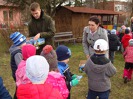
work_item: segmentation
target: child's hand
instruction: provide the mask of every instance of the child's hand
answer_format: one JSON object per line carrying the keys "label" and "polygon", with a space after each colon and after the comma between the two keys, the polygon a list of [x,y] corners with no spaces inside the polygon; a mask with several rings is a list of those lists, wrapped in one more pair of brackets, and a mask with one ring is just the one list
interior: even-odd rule
{"label": "child's hand", "polygon": [[77,76],[75,73],[72,77],[72,80],[78,77]]}
{"label": "child's hand", "polygon": [[79,84],[79,80],[76,78],[74,79],[70,82],[71,87],[72,86],[77,86],[75,85]]}
{"label": "child's hand", "polygon": [[82,72],[80,73],[84,72],[84,68],[85,64],[79,67],[79,72]]}

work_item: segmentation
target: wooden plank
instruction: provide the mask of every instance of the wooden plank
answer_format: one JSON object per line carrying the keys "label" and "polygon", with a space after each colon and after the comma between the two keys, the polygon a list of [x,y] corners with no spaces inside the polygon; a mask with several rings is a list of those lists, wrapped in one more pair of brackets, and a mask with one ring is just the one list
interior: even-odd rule
{"label": "wooden plank", "polygon": [[59,35],[66,34],[72,34],[72,31],[68,32],[61,32],[55,33],[55,35]]}
{"label": "wooden plank", "polygon": [[74,35],[72,34],[64,34],[60,35],[55,35],[54,37],[56,38],[61,37],[72,36]]}
{"label": "wooden plank", "polygon": [[65,41],[76,40],[78,38],[70,38],[66,39],[63,39],[55,40],[55,42],[60,42]]}

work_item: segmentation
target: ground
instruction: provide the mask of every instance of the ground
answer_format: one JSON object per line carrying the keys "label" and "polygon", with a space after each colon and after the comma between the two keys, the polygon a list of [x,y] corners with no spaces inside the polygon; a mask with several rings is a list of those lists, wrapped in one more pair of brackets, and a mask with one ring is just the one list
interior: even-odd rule
{"label": "ground", "polygon": [[[110,97],[109,99],[132,99],[133,95],[133,81],[130,82],[126,84],[123,83],[122,73],[123,75],[124,62],[123,57],[121,53],[122,52],[116,52],[115,58],[114,65],[117,69],[117,74],[111,78],[112,85]],[[70,59],[69,64],[71,72],[75,74],[82,75],[83,77],[80,81],[78,86],[72,87],[71,94],[72,99],[87,99],[84,97],[86,97],[88,89],[87,78],[86,74],[84,73],[80,73],[78,69],[80,59],[81,60],[82,60],[86,59],[84,53],[83,54],[82,44],[77,44],[75,45],[71,44],[67,44],[67,45],[72,51],[72,57]],[[0,75],[3,79],[6,87],[12,96],[13,96],[15,88],[15,84],[12,78],[11,73],[11,69],[9,63],[10,57],[9,53],[1,53],[0,60]]]}

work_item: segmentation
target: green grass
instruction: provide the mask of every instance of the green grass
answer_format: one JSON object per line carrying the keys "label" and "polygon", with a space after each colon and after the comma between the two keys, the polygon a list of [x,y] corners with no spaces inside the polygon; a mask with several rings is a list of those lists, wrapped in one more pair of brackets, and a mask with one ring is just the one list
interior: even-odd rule
{"label": "green grass", "polygon": [[[112,85],[110,97],[109,99],[133,99],[133,81],[130,82],[126,84],[123,83],[123,79],[122,77],[124,65],[124,61],[121,53],[120,52],[116,52],[114,63],[114,65],[117,69],[117,74],[111,78],[111,81]],[[80,82],[78,86],[72,87],[71,94],[72,99],[86,99],[85,97],[87,94],[88,88],[87,77],[85,73],[79,73],[78,68],[80,59],[81,60],[87,59],[86,58],[83,52],[82,45],[80,44],[73,45],[71,44],[66,44],[72,51],[72,57],[70,59],[69,64],[71,72],[79,75],[83,75],[83,77]],[[9,54],[5,54],[3,53],[1,57],[0,55],[0,76],[3,78],[5,86],[6,86],[12,96],[13,96],[15,88],[14,86],[15,86],[14,82],[11,75],[11,69],[9,63],[10,56]]]}

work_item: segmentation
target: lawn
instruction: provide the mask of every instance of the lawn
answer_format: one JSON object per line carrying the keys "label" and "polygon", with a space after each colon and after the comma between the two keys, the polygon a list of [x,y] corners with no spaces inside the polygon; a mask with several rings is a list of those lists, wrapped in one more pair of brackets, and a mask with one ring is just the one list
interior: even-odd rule
{"label": "lawn", "polygon": [[[133,81],[130,82],[126,84],[123,83],[123,79],[122,76],[124,65],[124,61],[121,53],[120,52],[116,52],[115,58],[114,65],[117,69],[117,74],[111,78],[112,85],[110,97],[109,99],[133,99]],[[70,59],[69,64],[71,72],[75,74],[82,75],[83,77],[78,85],[74,87],[72,87],[71,94],[72,99],[86,99],[85,96],[86,98],[88,88],[87,79],[87,77],[85,73],[80,73],[78,69],[80,59],[81,60],[82,60],[86,59],[84,54],[83,52],[82,45],[80,44],[73,45],[71,44],[67,44],[67,45],[72,51],[72,57]],[[12,96],[13,96],[15,88],[15,84],[13,80],[11,75],[11,71],[9,63],[10,57],[9,53],[3,53],[0,57],[0,67],[1,67],[0,71],[0,75],[3,79],[6,87],[9,91]]]}

